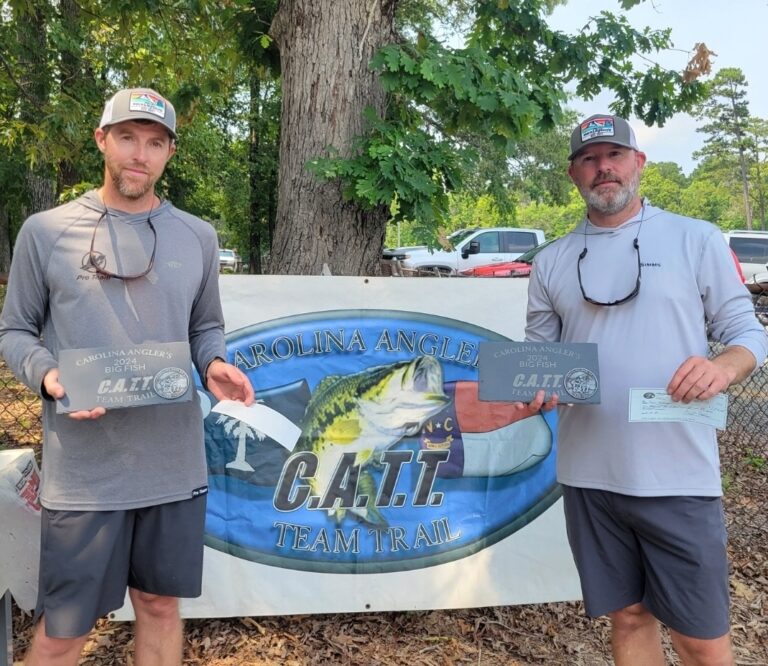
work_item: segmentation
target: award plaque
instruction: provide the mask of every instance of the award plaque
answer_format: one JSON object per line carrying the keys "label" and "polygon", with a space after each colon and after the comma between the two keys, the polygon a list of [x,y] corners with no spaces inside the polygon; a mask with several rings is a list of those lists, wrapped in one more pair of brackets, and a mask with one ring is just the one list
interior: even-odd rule
{"label": "award plaque", "polygon": [[560,404],[600,404],[600,390],[597,345],[593,343],[558,343],[510,342],[484,342],[479,345],[478,367],[479,377],[479,399],[486,401],[511,401],[530,402],[539,390],[545,390],[547,400],[554,393],[558,394]]}
{"label": "award plaque", "polygon": [[67,413],[82,410],[90,410],[99,406],[111,409],[191,401],[195,389],[192,378],[190,349],[188,342],[157,343],[151,342],[136,346],[59,350],[59,379],[67,394],[57,402],[57,413]]}

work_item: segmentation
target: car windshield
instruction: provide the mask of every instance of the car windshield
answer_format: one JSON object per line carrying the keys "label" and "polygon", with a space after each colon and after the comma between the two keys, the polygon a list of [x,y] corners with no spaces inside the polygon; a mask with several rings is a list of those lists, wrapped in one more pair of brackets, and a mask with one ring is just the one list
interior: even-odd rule
{"label": "car windshield", "polygon": [[477,230],[476,228],[467,229],[459,230],[449,235],[448,238],[451,244],[455,246]]}
{"label": "car windshield", "polygon": [[732,236],[730,239],[730,246],[736,254],[741,262],[748,263],[764,263],[768,262],[768,235],[764,238],[758,237],[740,237]]}
{"label": "car windshield", "polygon": [[220,250],[219,253],[220,258],[233,258],[234,256],[234,252],[230,250]]}
{"label": "car windshield", "polygon": [[518,262],[532,264],[533,258],[545,247],[552,243],[556,239],[550,239],[520,255],[515,261]]}

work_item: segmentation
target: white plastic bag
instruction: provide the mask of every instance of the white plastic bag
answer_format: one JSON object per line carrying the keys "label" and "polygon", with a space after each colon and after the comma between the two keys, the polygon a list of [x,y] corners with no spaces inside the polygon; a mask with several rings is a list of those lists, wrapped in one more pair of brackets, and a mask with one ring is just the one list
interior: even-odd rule
{"label": "white plastic bag", "polygon": [[34,609],[37,597],[40,541],[41,509],[38,498],[40,474],[32,449],[13,449],[0,451],[0,594],[9,589],[18,606],[25,610]]}

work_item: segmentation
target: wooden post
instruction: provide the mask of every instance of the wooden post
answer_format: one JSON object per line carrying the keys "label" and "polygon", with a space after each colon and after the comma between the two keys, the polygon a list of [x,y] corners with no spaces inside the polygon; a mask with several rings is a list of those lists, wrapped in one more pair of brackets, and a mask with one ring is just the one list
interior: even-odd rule
{"label": "wooden post", "polygon": [[0,601],[0,666],[12,666],[13,662],[12,627],[11,598],[10,591],[7,590]]}

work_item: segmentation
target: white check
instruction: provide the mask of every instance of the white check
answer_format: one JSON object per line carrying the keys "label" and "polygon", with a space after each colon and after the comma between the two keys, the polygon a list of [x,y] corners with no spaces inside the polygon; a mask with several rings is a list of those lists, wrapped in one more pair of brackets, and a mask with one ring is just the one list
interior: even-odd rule
{"label": "white check", "polygon": [[724,430],[726,426],[728,402],[728,394],[721,393],[708,400],[702,401],[693,401],[689,403],[673,402],[670,396],[664,388],[631,388],[629,394],[629,422],[690,422],[713,426],[718,429]]}

